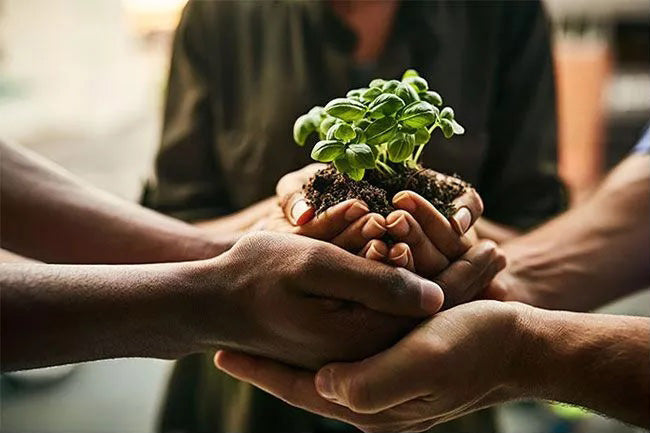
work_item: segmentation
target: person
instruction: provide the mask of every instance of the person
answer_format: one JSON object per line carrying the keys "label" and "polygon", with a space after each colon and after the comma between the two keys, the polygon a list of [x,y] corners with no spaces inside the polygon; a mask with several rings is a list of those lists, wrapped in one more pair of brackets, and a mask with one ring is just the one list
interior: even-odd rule
{"label": "person", "polygon": [[365,431],[423,431],[433,425],[497,403],[524,398],[546,399],[576,404],[644,428],[650,428],[650,319],[583,312],[648,286],[650,276],[650,129],[646,131],[634,153],[617,166],[588,201],[526,235],[502,245],[511,262],[505,272],[499,275],[493,284],[502,286],[504,302],[487,300],[471,302],[440,312],[385,352],[356,363],[336,363],[323,367],[316,375],[263,359],[227,352],[218,353],[215,360],[218,367],[275,395],[287,402],[323,415],[352,423]]}
{"label": "person", "polygon": [[[434,139],[423,156],[423,164],[444,173],[457,173],[475,186],[485,203],[485,217],[475,222],[477,237],[502,241],[545,220],[565,208],[564,190],[556,174],[555,90],[547,20],[540,2],[472,1],[405,2],[387,1],[237,2],[190,1],[185,8],[174,39],[160,147],[155,162],[155,175],[147,184],[141,201],[148,207],[197,224],[217,234],[251,229],[277,210],[274,186],[283,175],[309,164],[308,153],[291,142],[293,120],[310,108],[345,94],[350,88],[365,86],[372,78],[399,78],[406,68],[416,68],[455,110],[467,133],[450,141]],[[267,395],[214,372],[211,355],[182,358],[173,372],[159,427],[163,431],[275,431],[292,432],[340,430],[344,427],[295,409]],[[494,419],[487,411],[436,431],[494,431]],[[367,222],[377,233],[387,230],[385,218],[372,214]],[[404,248],[392,257],[408,263],[410,259]],[[400,227],[409,216],[397,217]]]}
{"label": "person", "polygon": [[[121,200],[87,185],[58,166],[20,147],[0,141],[1,248],[48,263],[0,263],[2,371],[30,368],[117,357],[153,357],[173,359],[189,354],[224,348],[234,348],[314,369],[333,359],[359,359],[383,349],[413,327],[418,320],[437,311],[444,301],[443,282],[446,290],[479,293],[503,265],[503,258],[490,242],[470,248],[457,264],[452,264],[439,275],[440,285],[408,271],[359,257],[329,243],[287,233],[255,232],[242,236],[208,237],[206,231]],[[359,237],[355,222],[364,216],[353,203],[344,203],[328,211],[327,224],[342,230],[342,243]],[[321,217],[302,227],[315,231],[320,229]]]}

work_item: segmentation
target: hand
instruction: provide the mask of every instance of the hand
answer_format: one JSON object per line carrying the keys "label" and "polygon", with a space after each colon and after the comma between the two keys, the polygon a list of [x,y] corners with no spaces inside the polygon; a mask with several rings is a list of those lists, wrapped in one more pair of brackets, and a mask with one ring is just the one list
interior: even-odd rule
{"label": "hand", "polygon": [[515,397],[515,392],[507,386],[512,376],[514,353],[517,346],[517,307],[510,304],[493,301],[477,301],[458,306],[440,313],[423,323],[392,348],[360,362],[331,364],[322,368],[316,375],[261,358],[229,352],[219,352],[214,359],[217,367],[240,379],[251,383],[291,404],[324,416],[350,423],[366,432],[383,432],[422,431],[465,414]]}
{"label": "hand", "polygon": [[472,232],[465,234],[482,212],[483,206],[480,198],[474,189],[468,188],[464,194],[455,200],[454,204],[458,210],[454,216],[449,220],[442,215],[429,201],[412,191],[403,191],[395,195],[393,199],[393,204],[397,210],[388,215],[386,219],[388,234],[398,242],[388,251],[389,262],[397,266],[402,266],[428,278],[433,277],[448,266],[450,262],[458,258],[468,250],[476,238]]}
{"label": "hand", "polygon": [[[192,313],[201,321],[195,325],[199,330],[197,338],[206,342],[206,347],[224,347],[260,355],[315,369],[332,360],[356,360],[374,354],[392,344],[417,324],[420,319],[438,311],[443,302],[443,295],[439,286],[407,271],[358,257],[330,244],[299,236],[266,232],[257,232],[243,237],[229,251],[214,259],[200,263],[198,271],[193,271],[192,280],[198,288],[187,292],[197,295],[197,304],[204,314]],[[215,285],[226,281],[226,296],[215,297]],[[212,317],[218,324],[205,319]]]}
{"label": "hand", "polygon": [[275,207],[268,218],[259,227],[268,230],[292,233],[330,242],[350,252],[357,253],[363,249],[364,253],[370,248],[369,241],[383,236],[386,231],[386,223],[384,217],[376,213],[369,213],[368,207],[363,201],[354,199],[347,200],[329,208],[320,214],[316,216],[314,208],[309,205],[302,192],[302,188],[317,171],[323,168],[325,164],[312,164],[286,175],[276,185],[276,194],[279,199],[279,206]]}

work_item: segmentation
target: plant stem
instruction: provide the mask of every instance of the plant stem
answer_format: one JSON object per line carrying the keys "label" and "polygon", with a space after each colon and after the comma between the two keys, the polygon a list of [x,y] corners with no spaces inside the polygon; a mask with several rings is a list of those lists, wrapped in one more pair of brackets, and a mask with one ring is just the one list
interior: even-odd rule
{"label": "plant stem", "polygon": [[[422,144],[417,151],[414,158],[414,162],[417,164],[424,148],[428,142],[423,144]],[[434,129],[438,126],[439,126],[438,122],[436,121],[431,127],[428,131],[430,135],[431,135]]]}
{"label": "plant stem", "polygon": [[396,175],[396,172],[389,166],[383,162],[379,160],[376,162],[378,166],[384,169],[388,174],[392,175]]}

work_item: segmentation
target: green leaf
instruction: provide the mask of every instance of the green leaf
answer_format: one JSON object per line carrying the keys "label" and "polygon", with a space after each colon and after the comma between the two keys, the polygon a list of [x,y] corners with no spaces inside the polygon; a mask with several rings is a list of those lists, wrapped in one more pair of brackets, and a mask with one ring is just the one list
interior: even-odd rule
{"label": "green leaf", "polygon": [[455,117],[453,109],[450,107],[446,107],[444,108],[443,108],[440,114],[440,117],[446,119],[452,120]]}
{"label": "green leaf", "polygon": [[427,92],[428,88],[428,84],[427,82],[424,78],[420,77],[409,77],[405,79],[404,78],[404,82],[412,86],[417,93]]}
{"label": "green leaf", "polygon": [[389,140],[397,132],[397,123],[395,119],[391,117],[384,117],[373,122],[366,128],[365,132],[366,138],[366,142],[371,145],[378,145]]}
{"label": "green leaf", "polygon": [[309,115],[314,116],[314,119],[320,119],[324,117],[326,115],[322,106],[314,106],[308,113]]}
{"label": "green leaf", "polygon": [[425,127],[435,122],[437,114],[437,109],[427,102],[423,101],[420,101],[407,106],[404,110],[400,118],[401,123],[414,128],[420,128]]}
{"label": "green leaf", "polygon": [[408,105],[415,101],[419,101],[420,98],[415,90],[411,85],[404,83],[400,83],[395,90],[395,94],[403,100],[406,105]]}
{"label": "green leaf", "polygon": [[361,97],[364,101],[369,102],[373,101],[377,97],[382,94],[382,92],[380,88],[376,87],[371,87],[362,94]]}
{"label": "green leaf", "polygon": [[452,122],[449,119],[443,118],[440,121],[440,126],[445,138],[449,138],[454,135]]}
{"label": "green leaf", "polygon": [[314,122],[313,116],[309,114],[304,114],[299,117],[295,122],[293,128],[293,134],[294,140],[298,145],[303,146],[306,140],[310,134],[316,130],[316,126]]}
{"label": "green leaf", "polygon": [[405,104],[402,99],[393,94],[387,93],[379,96],[369,105],[368,109],[371,117],[380,118],[380,117],[389,116],[393,114],[405,106]]}
{"label": "green leaf", "polygon": [[451,121],[452,125],[453,133],[456,135],[460,135],[464,134],[465,130],[463,126],[456,122],[455,119]]}
{"label": "green leaf", "polygon": [[415,144],[413,135],[409,134],[399,133],[389,142],[387,148],[390,161],[397,163],[405,160],[409,158],[413,152]]}
{"label": "green leaf", "polygon": [[331,140],[339,140],[344,142],[348,142],[356,137],[356,133],[352,126],[344,122],[335,123],[328,131],[326,139]]}
{"label": "green leaf", "polygon": [[442,101],[443,102],[441,97],[437,92],[428,90],[430,91],[422,93],[419,95],[421,99],[432,104],[433,105],[438,106],[442,105]]}
{"label": "green leaf", "polygon": [[363,118],[356,122],[355,121],[355,125],[363,129],[367,128],[368,124],[369,126],[371,122],[372,124],[372,120],[367,118]]}
{"label": "green leaf", "polygon": [[345,150],[346,158],[352,168],[361,169],[370,169],[376,167],[375,157],[370,146],[361,143],[357,144],[350,144]]}
{"label": "green leaf", "polygon": [[397,88],[400,83],[398,80],[388,80],[390,81],[385,82],[383,86],[382,87],[382,92],[385,93],[394,93],[396,88]]}
{"label": "green leaf", "polygon": [[333,140],[322,140],[317,143],[312,150],[311,157],[315,160],[321,162],[330,162],[334,160],[344,154],[345,150],[345,145],[339,141]]}
{"label": "green leaf", "polygon": [[381,91],[381,89],[386,82],[385,80],[378,78],[379,79],[374,79],[370,82],[369,86],[370,88],[374,88],[376,87],[380,89]]}
{"label": "green leaf", "polygon": [[357,88],[359,89],[354,89],[347,92],[346,94],[346,98],[355,99],[360,99],[362,94],[368,89],[366,88]]}
{"label": "green leaf", "polygon": [[416,130],[414,137],[415,141],[415,145],[422,145],[427,143],[430,139],[431,135],[426,127],[424,127]]}
{"label": "green leaf", "polygon": [[365,171],[364,169],[357,169],[351,166],[345,155],[334,160],[334,166],[339,172],[347,174],[351,179],[358,181],[364,177]]}
{"label": "green leaf", "polygon": [[355,137],[352,142],[356,143],[360,143],[365,142],[365,133],[363,129],[357,126],[353,127],[355,133]]}
{"label": "green leaf", "polygon": [[336,98],[328,103],[325,107],[326,113],[334,117],[347,121],[355,121],[361,119],[364,115],[366,111],[366,107],[361,103],[352,99],[346,98]]}
{"label": "green leaf", "polygon": [[406,80],[408,78],[415,77],[419,77],[419,75],[417,71],[413,69],[409,69],[405,71],[402,77],[402,80]]}
{"label": "green leaf", "polygon": [[326,138],[327,133],[332,126],[333,125],[337,122],[337,118],[327,115],[326,116],[322,121],[321,121],[319,129],[320,134],[322,140],[325,136]]}

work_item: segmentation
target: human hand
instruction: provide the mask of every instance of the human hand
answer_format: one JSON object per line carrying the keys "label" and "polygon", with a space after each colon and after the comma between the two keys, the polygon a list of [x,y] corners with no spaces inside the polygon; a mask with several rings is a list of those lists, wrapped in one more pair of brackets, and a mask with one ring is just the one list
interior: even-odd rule
{"label": "human hand", "polygon": [[[196,295],[195,308],[200,308],[203,314],[192,313],[201,322],[196,324],[198,338],[206,343],[205,348],[223,347],[259,355],[310,368],[316,368],[331,360],[356,360],[373,354],[388,347],[416,325],[421,319],[438,311],[443,302],[443,295],[439,286],[405,270],[361,258],[330,244],[300,236],[267,232],[256,232],[243,237],[227,252],[211,260],[199,262],[191,277],[195,289],[188,293]],[[215,296],[215,287],[220,281],[225,285],[225,296]]]}
{"label": "human hand", "polygon": [[413,191],[401,191],[394,196],[393,203],[396,210],[386,217],[387,233],[398,242],[390,248],[387,256],[389,263],[407,268],[427,278],[431,278],[447,267],[449,263],[464,254],[476,240],[476,236],[471,232],[471,226],[482,213],[483,207],[481,199],[473,188],[468,189],[453,202],[457,210],[454,216],[448,219],[427,200]]}
{"label": "human hand", "polygon": [[363,201],[355,199],[347,200],[329,208],[317,216],[313,207],[309,205],[302,192],[302,188],[317,171],[325,167],[325,164],[311,164],[301,169],[290,173],[281,178],[276,187],[276,194],[279,200],[279,204],[264,221],[261,227],[268,230],[292,233],[330,242],[348,251],[355,253],[371,251],[370,258],[374,257],[369,242],[384,235],[386,231],[386,222],[384,217],[376,213],[370,213],[368,207]]}
{"label": "human hand", "polygon": [[[516,317],[517,308],[512,304],[493,301],[477,301],[461,305],[439,313],[423,323],[390,349],[362,361],[353,363],[336,363],[325,366],[316,374],[284,365],[267,359],[226,351],[219,352],[215,358],[217,367],[239,379],[251,383],[291,404],[327,417],[334,418],[350,423],[365,431],[423,431],[437,424],[508,398],[507,385],[514,367],[510,361],[517,346]],[[468,280],[469,271],[456,263],[440,275],[453,285]],[[494,276],[494,272],[486,272],[479,277],[478,285],[484,285]]]}

